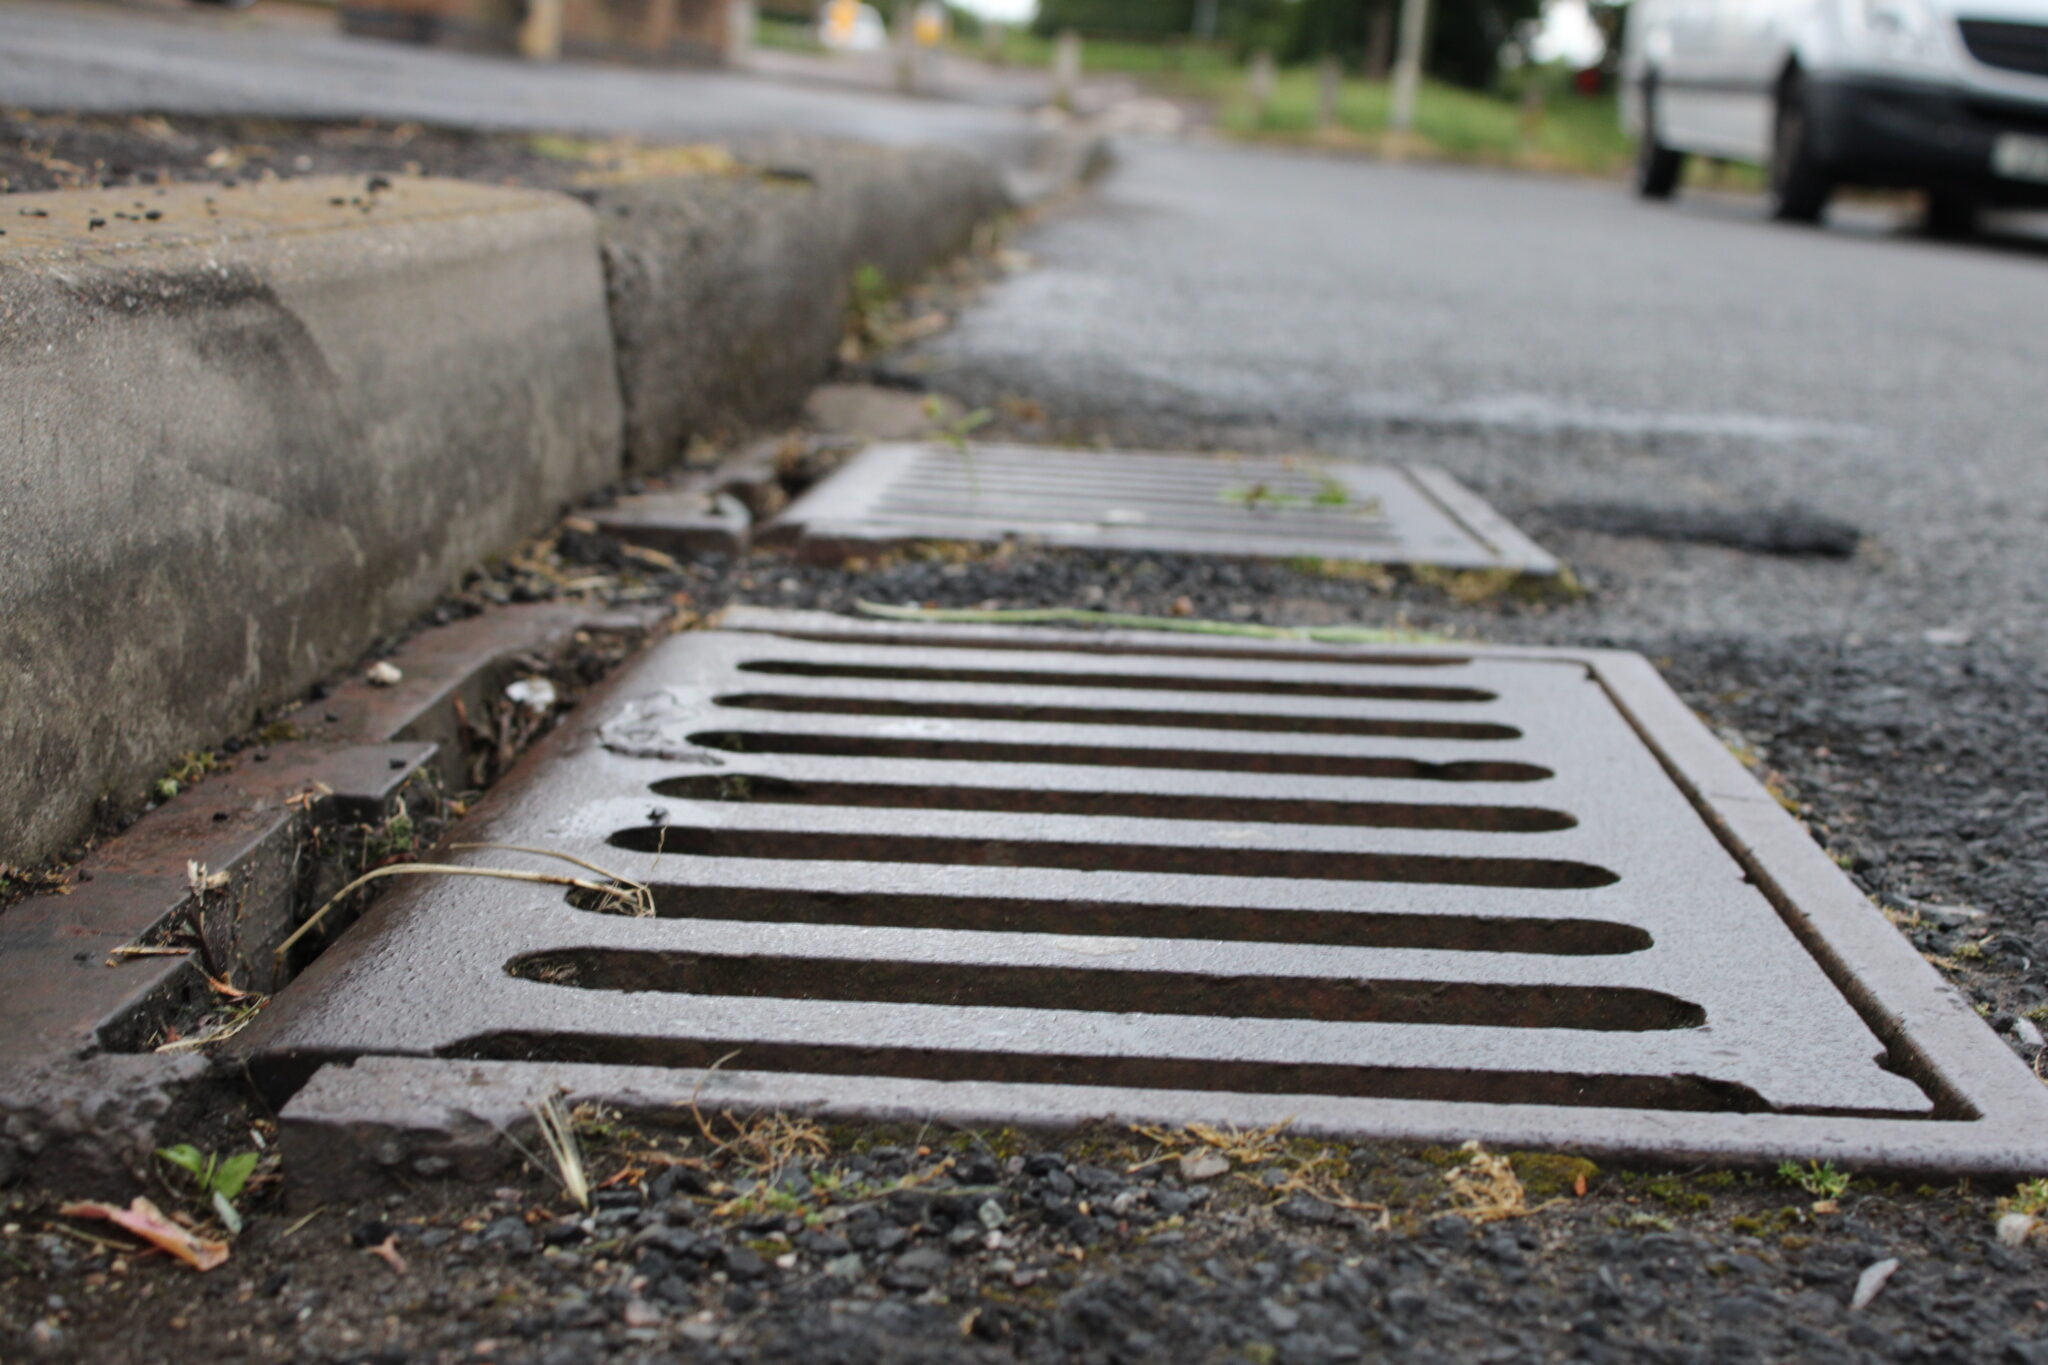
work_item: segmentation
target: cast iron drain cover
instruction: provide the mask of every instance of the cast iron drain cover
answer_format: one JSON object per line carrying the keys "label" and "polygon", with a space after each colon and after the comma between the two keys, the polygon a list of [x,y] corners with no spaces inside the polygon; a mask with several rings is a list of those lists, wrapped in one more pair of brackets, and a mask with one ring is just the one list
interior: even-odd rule
{"label": "cast iron drain cover", "polygon": [[974,446],[968,451],[928,443],[872,446],[797,501],[759,533],[759,544],[794,544],[805,557],[830,561],[884,544],[918,540],[995,541],[1015,537],[1063,545],[1279,559],[1304,557],[1469,570],[1505,568],[1532,575],[1556,574],[1557,562],[1451,477],[1432,468],[1186,455],[1087,452],[1003,445]]}
{"label": "cast iron drain cover", "polygon": [[[464,837],[584,857],[651,887],[657,916],[635,919],[580,892],[465,877],[422,878],[390,893],[242,1036],[254,1074],[281,1098],[326,1062],[379,1054],[541,1065],[671,1103],[685,1101],[720,1058],[720,1100],[979,1122],[1061,1122],[1101,1115],[1160,1121],[1296,1122],[1303,1130],[1567,1147],[1672,1160],[1838,1156],[1864,1167],[2016,1171],[2048,1165],[2048,1095],[1635,654],[1521,649],[1303,646],[1037,631],[889,626],[815,615],[739,612],[724,630],[675,637],[632,666],[491,796]],[[525,853],[473,852],[476,864],[548,867]],[[447,1086],[498,1068],[443,1064]]]}

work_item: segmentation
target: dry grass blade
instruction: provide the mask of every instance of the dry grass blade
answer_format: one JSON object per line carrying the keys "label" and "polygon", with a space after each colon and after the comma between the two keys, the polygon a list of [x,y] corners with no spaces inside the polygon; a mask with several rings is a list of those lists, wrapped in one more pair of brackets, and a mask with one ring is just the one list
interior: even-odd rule
{"label": "dry grass blade", "polygon": [[522,853],[566,862],[605,877],[615,884],[610,897],[628,907],[633,917],[652,918],[656,914],[651,890],[647,885],[577,856],[543,848],[480,842],[457,842],[448,846],[455,850],[490,850]]}
{"label": "dry grass blade", "polygon": [[543,1144],[554,1166],[557,1178],[573,1202],[586,1211],[590,1208],[590,1185],[587,1166],[574,1127],[573,1118],[559,1091],[528,1107],[533,1116]]}
{"label": "dry grass blade", "polygon": [[1266,1128],[1240,1129],[1196,1123],[1177,1129],[1139,1124],[1130,1125],[1132,1131],[1160,1145],[1168,1156],[1203,1147],[1214,1149],[1236,1165],[1257,1165],[1275,1160],[1286,1154],[1281,1136],[1294,1122],[1290,1117]]}
{"label": "dry grass blade", "polygon": [[774,1112],[755,1114],[742,1118],[723,1110],[718,1116],[732,1131],[731,1138],[721,1138],[700,1107],[699,1096],[712,1075],[740,1053],[736,1050],[717,1058],[700,1077],[686,1105],[699,1132],[713,1150],[723,1153],[771,1182],[791,1162],[802,1157],[821,1158],[830,1155],[831,1145],[823,1126],[811,1119]]}
{"label": "dry grass blade", "polygon": [[431,863],[398,863],[376,868],[348,883],[303,923],[275,950],[274,957],[281,963],[296,942],[317,927],[332,908],[364,885],[387,876],[406,875],[435,875],[468,876],[570,887],[608,898],[623,898],[619,886],[602,884],[579,878],[518,870]]}
{"label": "dry grass blade", "polygon": [[1521,1217],[1536,1211],[1528,1204],[1526,1193],[1508,1158],[1487,1152],[1477,1140],[1465,1143],[1460,1150],[1470,1156],[1464,1165],[1446,1173],[1445,1180],[1460,1213],[1476,1222],[1483,1223]]}

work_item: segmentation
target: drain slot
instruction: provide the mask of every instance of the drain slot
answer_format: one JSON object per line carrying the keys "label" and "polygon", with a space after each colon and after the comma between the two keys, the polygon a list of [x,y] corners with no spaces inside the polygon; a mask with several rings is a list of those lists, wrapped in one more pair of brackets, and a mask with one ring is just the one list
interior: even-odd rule
{"label": "drain slot", "polygon": [[1606,868],[1569,860],[1477,856],[1455,857],[1423,855],[984,839],[886,834],[846,834],[685,826],[645,826],[618,831],[608,839],[613,846],[644,853],[747,859],[929,863],[995,867],[1029,867],[1190,875],[1488,886],[1546,890],[1589,889],[1613,884],[1619,878]]}
{"label": "drain slot", "polygon": [[1218,693],[1460,703],[1477,703],[1498,700],[1498,693],[1478,688],[1408,684],[1376,684],[1249,678],[923,667],[768,660],[741,664],[739,672],[771,675],[944,683],[1162,690],[1190,693]]}
{"label": "drain slot", "polygon": [[[1077,632],[1056,642],[1058,650],[1136,658],[1254,660],[1264,664],[1309,662],[1319,667],[1432,668],[1470,666],[1471,656],[1424,653],[1376,653],[1353,649],[1340,654],[1320,653],[1310,657],[1276,656],[1270,649],[1252,645],[1234,648],[1218,644],[1166,646],[1118,638],[1113,648],[1105,648],[1101,638],[1091,633]],[[907,650],[918,654],[965,650],[979,652],[1042,653],[1049,647],[1047,642],[1020,640],[1013,635],[983,635],[948,637],[932,631],[929,638],[910,639],[859,632],[822,629],[763,631],[764,637],[799,643],[858,646],[863,650]]]}
{"label": "drain slot", "polygon": [[[650,886],[656,917],[667,919],[906,928],[1107,937],[1205,940],[1568,956],[1619,955],[1650,948],[1652,935],[1637,926],[1585,918],[1536,918],[1260,908],[834,892],[657,883]],[[619,914],[619,899],[575,891],[567,899],[576,909]]]}
{"label": "drain slot", "polygon": [[1762,1112],[1769,1107],[1746,1085],[1689,1075],[1633,1076],[1551,1071],[1490,1071],[1187,1058],[1036,1054],[990,1051],[850,1047],[613,1035],[580,1035],[506,1031],[481,1035],[444,1048],[438,1055],[469,1060],[501,1060],[703,1069],[722,1063],[722,1069],[918,1079],[1280,1095],[1313,1094],[1357,1098],[1745,1113]]}
{"label": "drain slot", "polygon": [[674,778],[652,784],[659,795],[691,800],[890,809],[932,809],[1033,814],[1515,833],[1553,832],[1572,828],[1578,821],[1568,813],[1536,807],[1167,795],[1148,793],[1071,791],[1053,788],[1023,789],[788,780],[756,775],[721,773]]}
{"label": "drain slot", "polygon": [[1221,976],[1190,972],[1109,970],[1085,968],[710,954],[658,950],[581,948],[529,953],[506,964],[514,978],[585,990],[977,1007],[1409,1024],[1634,1032],[1696,1028],[1706,1021],[1701,1007],[1661,992],[1636,988],[1285,976]]}
{"label": "drain slot", "polygon": [[1552,770],[1530,763],[1482,760],[1434,762],[1402,758],[1266,751],[1182,750],[1045,743],[1023,744],[973,740],[924,740],[868,735],[841,735],[729,730],[692,733],[687,742],[696,747],[739,753],[1073,765],[1458,782],[1533,782],[1553,778]]}
{"label": "drain slot", "polygon": [[714,702],[722,707],[783,712],[1143,727],[1192,728],[1267,732],[1470,740],[1508,740],[1522,737],[1518,728],[1494,723],[1333,716],[1148,710],[1020,704],[923,701],[829,695],[742,693],[718,696]]}

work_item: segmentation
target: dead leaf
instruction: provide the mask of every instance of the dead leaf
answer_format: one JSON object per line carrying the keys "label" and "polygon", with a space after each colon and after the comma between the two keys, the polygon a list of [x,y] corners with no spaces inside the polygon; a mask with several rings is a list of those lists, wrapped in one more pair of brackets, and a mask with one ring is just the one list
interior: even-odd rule
{"label": "dead leaf", "polygon": [[365,1248],[368,1253],[384,1261],[396,1274],[403,1275],[407,1274],[409,1269],[408,1264],[396,1247],[396,1233],[376,1245]]}
{"label": "dead leaf", "polygon": [[137,1196],[126,1210],[109,1204],[88,1202],[66,1204],[59,1211],[64,1217],[97,1218],[112,1222],[203,1272],[219,1266],[229,1258],[229,1248],[226,1243],[200,1237],[181,1225],[172,1221],[148,1199]]}

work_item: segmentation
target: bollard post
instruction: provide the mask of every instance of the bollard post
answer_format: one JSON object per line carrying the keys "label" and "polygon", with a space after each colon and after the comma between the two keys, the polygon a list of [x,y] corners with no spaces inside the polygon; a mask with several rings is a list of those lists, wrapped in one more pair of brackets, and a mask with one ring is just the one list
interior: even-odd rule
{"label": "bollard post", "polygon": [[1428,0],[1403,0],[1389,119],[1389,127],[1405,145],[1406,135],[1412,130],[1420,80],[1428,13]]}
{"label": "bollard post", "polygon": [[754,0],[728,0],[725,37],[725,63],[735,69],[745,69],[750,65],[756,38],[758,18]]}
{"label": "bollard post", "polygon": [[899,93],[912,94],[917,92],[919,63],[916,34],[916,4],[907,2],[898,4],[890,33],[895,87]]}
{"label": "bollard post", "polygon": [[1317,128],[1326,131],[1338,126],[1343,69],[1339,58],[1334,54],[1326,54],[1318,61],[1318,95]]}
{"label": "bollard post", "polygon": [[1082,41],[1078,32],[1070,28],[1061,30],[1056,39],[1053,54],[1052,89],[1052,104],[1063,110],[1070,111],[1074,110],[1082,68]]}
{"label": "bollard post", "polygon": [[1271,49],[1261,48],[1252,54],[1248,79],[1249,95],[1258,121],[1262,126],[1267,118],[1276,88],[1277,78],[1276,60]]}
{"label": "bollard post", "polygon": [[563,0],[526,0],[523,15],[515,33],[515,43],[518,54],[526,60],[554,60],[560,57]]}

